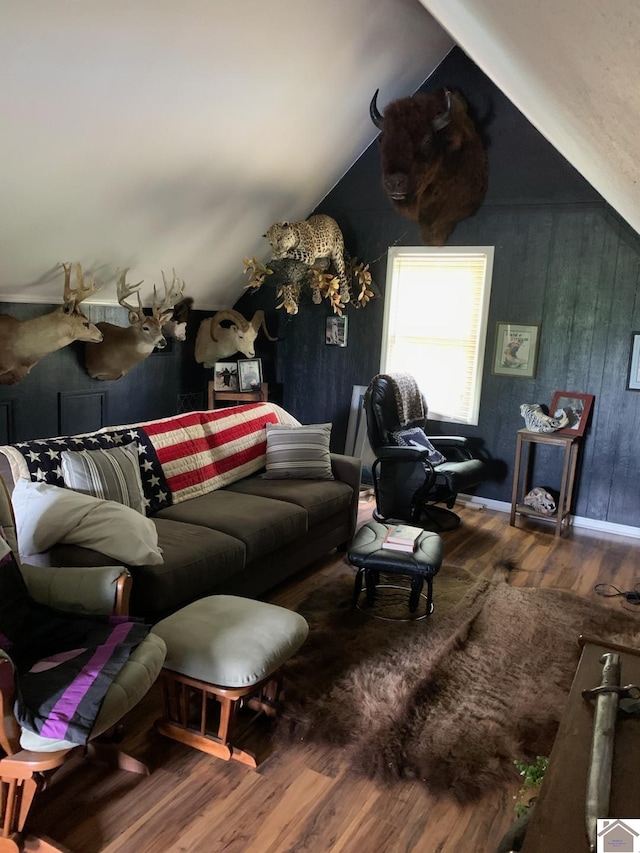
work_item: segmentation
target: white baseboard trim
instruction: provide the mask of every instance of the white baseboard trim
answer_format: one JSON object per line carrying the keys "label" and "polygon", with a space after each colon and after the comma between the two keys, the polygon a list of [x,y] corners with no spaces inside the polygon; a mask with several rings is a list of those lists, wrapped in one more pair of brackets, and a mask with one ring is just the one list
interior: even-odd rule
{"label": "white baseboard trim", "polygon": [[[570,516],[570,523],[573,527],[587,530],[597,533],[604,533],[640,539],[640,527],[619,524],[577,516]],[[458,495],[458,502],[462,505],[471,509],[481,510],[486,508],[507,513],[511,512],[511,504],[506,502],[468,495]],[[557,521],[553,518],[545,519],[540,517],[539,521],[554,525]]]}

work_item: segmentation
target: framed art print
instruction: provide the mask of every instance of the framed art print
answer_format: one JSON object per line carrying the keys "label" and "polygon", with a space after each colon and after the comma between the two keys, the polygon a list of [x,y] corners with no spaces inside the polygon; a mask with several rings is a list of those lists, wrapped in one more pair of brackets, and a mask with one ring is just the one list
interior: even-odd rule
{"label": "framed art print", "polygon": [[540,326],[533,324],[519,324],[504,322],[497,322],[492,369],[492,374],[507,376],[515,376],[531,378],[535,377],[538,351]]}
{"label": "framed art print", "polygon": [[343,347],[347,347],[347,324],[348,318],[345,316],[339,316],[333,315],[326,318],[325,339],[325,344]]}

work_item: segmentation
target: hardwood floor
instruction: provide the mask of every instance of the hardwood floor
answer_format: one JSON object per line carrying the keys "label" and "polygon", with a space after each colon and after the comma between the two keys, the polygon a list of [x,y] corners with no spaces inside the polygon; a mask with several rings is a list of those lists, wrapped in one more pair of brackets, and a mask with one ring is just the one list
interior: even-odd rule
{"label": "hardwood floor", "polygon": [[[417,783],[409,783],[387,790],[367,780],[353,779],[339,750],[304,744],[274,753],[255,771],[205,755],[157,735],[151,726],[160,709],[159,690],[155,687],[128,718],[124,748],[148,762],[153,773],[144,778],[88,762],[64,772],[36,801],[30,825],[78,853],[322,853],[330,850],[334,853],[491,853],[514,816],[514,787],[465,809],[446,801],[435,802]],[[444,536],[445,553],[442,571],[450,564],[488,573],[497,560],[509,559],[519,566],[512,579],[517,585],[558,586],[591,597],[595,583],[607,582],[629,591],[640,579],[640,541],[571,531],[558,540],[551,526],[518,520],[518,528],[510,528],[506,513],[460,507],[463,524]],[[270,594],[269,601],[293,608],[313,588],[323,584],[340,572],[354,573],[340,555],[331,555],[300,577]],[[373,503],[361,501],[360,521],[370,520]],[[622,607],[621,599],[608,599],[611,607]]]}

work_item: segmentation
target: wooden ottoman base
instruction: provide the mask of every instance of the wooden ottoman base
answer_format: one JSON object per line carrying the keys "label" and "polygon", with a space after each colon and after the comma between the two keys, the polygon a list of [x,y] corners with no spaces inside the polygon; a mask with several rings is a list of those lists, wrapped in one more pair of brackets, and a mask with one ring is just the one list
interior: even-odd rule
{"label": "wooden ottoman base", "polygon": [[[162,734],[189,746],[227,761],[232,759],[254,768],[258,767],[258,761],[254,752],[241,748],[237,743],[260,715],[275,716],[277,702],[282,692],[282,675],[280,670],[258,684],[240,688],[231,688],[209,684],[166,669],[161,672],[161,682],[163,698],[163,717],[156,721],[156,728]],[[248,721],[239,727],[239,712],[246,708],[254,712]]]}
{"label": "wooden ottoman base", "polygon": [[277,703],[281,695],[284,665],[303,643],[308,635],[308,625],[301,615],[281,607],[236,596],[216,595],[195,601],[155,625],[152,630],[165,640],[167,655],[160,677],[163,695],[163,717],[155,723],[158,732],[192,747],[225,760],[235,760],[254,768],[259,764],[256,754],[238,743],[258,717],[275,716]]}

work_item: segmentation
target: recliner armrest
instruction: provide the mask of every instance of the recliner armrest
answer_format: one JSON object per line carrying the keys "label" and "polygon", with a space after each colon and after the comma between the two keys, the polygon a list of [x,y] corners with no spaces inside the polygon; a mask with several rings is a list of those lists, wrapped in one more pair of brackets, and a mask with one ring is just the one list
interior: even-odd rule
{"label": "recliner armrest", "polygon": [[439,445],[443,447],[465,447],[468,445],[468,441],[467,437],[461,436],[444,436],[438,435],[436,436],[427,436],[434,446]]}
{"label": "recliner armrest", "polygon": [[397,446],[386,446],[378,448],[376,452],[377,458],[389,461],[396,461],[400,462],[405,461],[420,461],[432,466],[428,458],[430,451],[425,448],[422,449],[413,447]]}
{"label": "recliner armrest", "polygon": [[131,580],[128,570],[121,566],[81,567],[37,567],[22,563],[21,570],[30,593],[34,600],[58,610],[89,615],[125,615],[128,610],[128,597]]}

